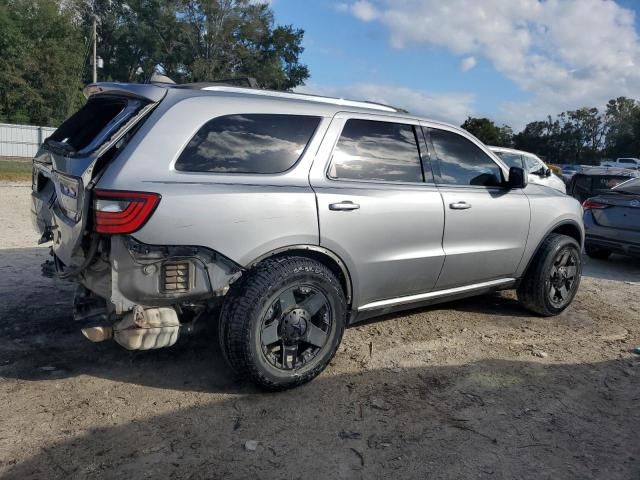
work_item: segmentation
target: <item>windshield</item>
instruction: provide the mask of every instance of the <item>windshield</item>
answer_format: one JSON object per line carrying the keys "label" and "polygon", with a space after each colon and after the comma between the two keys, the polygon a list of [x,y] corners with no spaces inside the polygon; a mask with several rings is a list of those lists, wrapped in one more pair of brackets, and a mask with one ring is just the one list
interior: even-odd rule
{"label": "windshield", "polygon": [[636,178],[622,183],[612,188],[612,191],[623,193],[626,193],[640,195],[640,179]]}
{"label": "windshield", "polygon": [[522,156],[518,154],[506,152],[501,152],[497,151],[499,152],[495,152],[508,167],[516,167],[523,168]]}

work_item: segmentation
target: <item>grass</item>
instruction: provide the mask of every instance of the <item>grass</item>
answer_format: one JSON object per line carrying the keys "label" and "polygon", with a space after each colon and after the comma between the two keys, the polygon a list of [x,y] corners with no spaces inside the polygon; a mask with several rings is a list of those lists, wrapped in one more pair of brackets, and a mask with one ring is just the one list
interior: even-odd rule
{"label": "grass", "polygon": [[31,159],[27,158],[11,157],[0,157],[0,181],[31,181],[31,176],[32,164]]}

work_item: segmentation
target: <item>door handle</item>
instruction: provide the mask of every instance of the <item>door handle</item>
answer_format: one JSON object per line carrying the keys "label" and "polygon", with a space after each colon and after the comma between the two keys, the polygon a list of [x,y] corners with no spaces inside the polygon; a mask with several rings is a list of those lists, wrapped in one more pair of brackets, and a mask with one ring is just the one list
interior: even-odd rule
{"label": "door handle", "polygon": [[329,204],[329,210],[336,211],[348,211],[355,210],[360,208],[360,205],[355,203],[351,201],[341,201],[343,202]]}
{"label": "door handle", "polygon": [[464,201],[459,201],[461,202],[458,202],[450,203],[450,209],[461,210],[469,209],[473,206]]}

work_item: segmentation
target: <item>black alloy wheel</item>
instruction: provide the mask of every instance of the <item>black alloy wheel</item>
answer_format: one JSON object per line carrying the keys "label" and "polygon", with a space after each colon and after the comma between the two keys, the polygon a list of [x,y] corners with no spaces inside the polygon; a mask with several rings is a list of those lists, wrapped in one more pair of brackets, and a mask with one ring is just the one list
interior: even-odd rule
{"label": "black alloy wheel", "polygon": [[326,344],[329,337],[332,321],[331,309],[328,297],[318,289],[308,285],[297,285],[292,287],[287,287],[275,296],[262,320],[260,340],[263,354],[268,362],[276,368],[283,370],[293,370],[311,362]]}

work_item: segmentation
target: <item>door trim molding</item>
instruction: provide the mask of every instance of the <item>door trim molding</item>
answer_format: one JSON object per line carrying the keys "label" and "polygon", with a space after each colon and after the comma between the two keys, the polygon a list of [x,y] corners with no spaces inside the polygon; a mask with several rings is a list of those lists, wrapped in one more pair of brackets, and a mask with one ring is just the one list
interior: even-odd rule
{"label": "door trim molding", "polygon": [[382,308],[408,304],[425,300],[443,297],[470,292],[487,288],[503,286],[515,283],[516,278],[503,278],[494,280],[453,288],[400,297],[372,302],[359,307],[358,312],[373,310]]}

